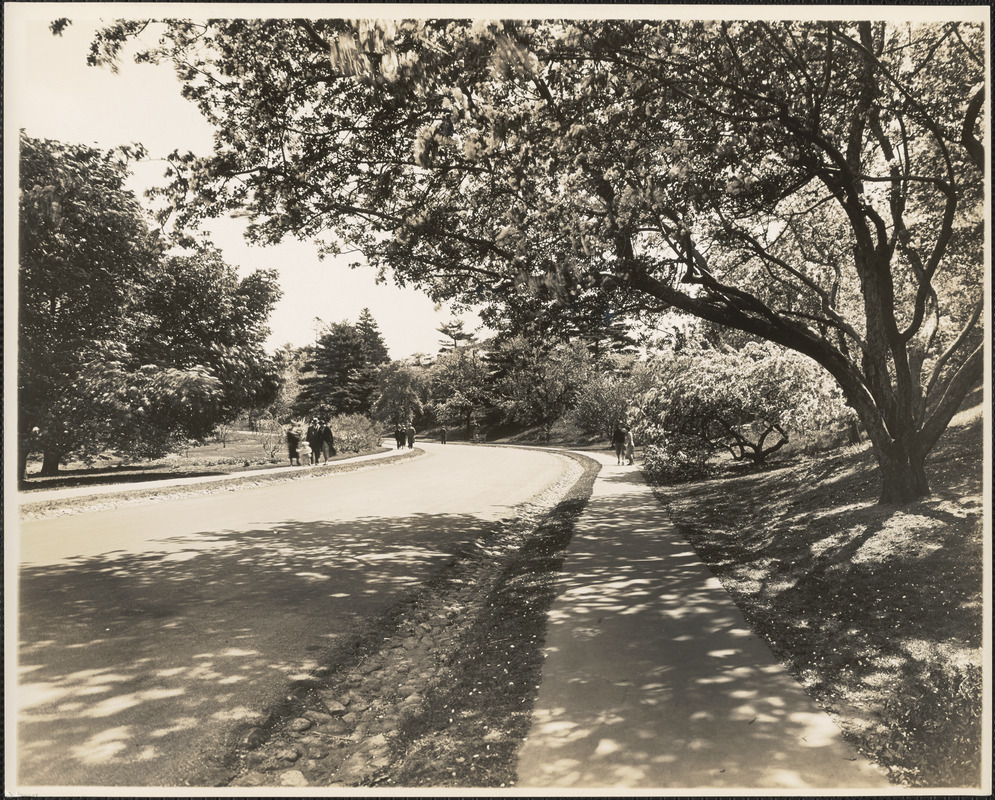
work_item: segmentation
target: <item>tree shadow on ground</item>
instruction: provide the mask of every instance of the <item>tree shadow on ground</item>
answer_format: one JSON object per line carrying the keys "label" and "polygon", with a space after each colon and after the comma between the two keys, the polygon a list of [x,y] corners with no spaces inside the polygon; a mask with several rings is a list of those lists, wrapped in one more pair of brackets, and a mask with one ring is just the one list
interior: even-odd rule
{"label": "tree shadow on ground", "polygon": [[342,523],[288,521],[263,529],[208,531],[166,539],[160,553],[111,553],[22,568],[20,576],[19,661],[19,783],[23,785],[179,785],[178,762],[189,772],[205,750],[221,751],[231,730],[282,699],[290,682],[302,678],[358,637],[367,621],[407,596],[446,565],[469,543],[495,535],[502,524],[464,515],[417,515],[404,518],[370,518]]}
{"label": "tree shadow on ground", "polygon": [[[946,731],[937,738],[968,737],[951,720],[968,729],[976,725],[970,714],[954,715],[933,684],[920,682],[920,676],[936,669],[959,682],[962,666],[977,662],[982,647],[982,592],[984,563],[981,526],[981,421],[951,427],[927,464],[933,495],[905,507],[877,505],[878,485],[871,453],[852,448],[799,466],[735,480],[659,490],[684,535],[738,601],[752,627],[765,638],[816,696],[843,716],[872,752],[887,749],[888,766],[907,771],[922,768],[924,785],[972,785],[972,757],[966,749],[956,757],[967,760],[968,772],[956,774],[935,750],[911,748],[917,731]],[[887,708],[897,687],[916,684],[920,693],[917,710],[902,717]]]}
{"label": "tree shadow on ground", "polygon": [[839,730],[784,670],[768,648],[747,625],[739,609],[676,529],[668,525],[657,501],[636,470],[603,476],[601,496],[589,506],[573,537],[561,577],[559,598],[550,613],[547,643],[549,673],[520,762],[521,786],[660,788],[798,788],[888,785],[879,773],[852,760],[856,754],[843,744]]}

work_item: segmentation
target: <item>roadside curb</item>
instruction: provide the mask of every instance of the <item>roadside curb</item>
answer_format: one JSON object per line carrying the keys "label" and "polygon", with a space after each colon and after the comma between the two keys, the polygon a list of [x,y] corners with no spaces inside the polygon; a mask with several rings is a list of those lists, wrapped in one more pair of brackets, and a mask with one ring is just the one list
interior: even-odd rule
{"label": "roadside curb", "polygon": [[38,496],[40,492],[19,494],[19,510],[21,519],[34,519],[75,514],[147,502],[153,502],[242,489],[301,480],[310,480],[392,464],[424,456],[426,452],[418,447],[404,452],[390,451],[343,460],[329,464],[306,467],[280,468],[160,482],[152,481],[126,488],[115,488],[55,497],[50,495],[65,490],[51,490],[48,498]]}

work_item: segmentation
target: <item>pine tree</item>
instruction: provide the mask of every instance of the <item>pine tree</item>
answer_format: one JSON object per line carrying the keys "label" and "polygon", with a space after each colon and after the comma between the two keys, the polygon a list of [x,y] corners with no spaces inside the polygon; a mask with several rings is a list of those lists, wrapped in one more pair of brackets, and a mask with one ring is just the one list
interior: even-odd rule
{"label": "pine tree", "polygon": [[389,353],[378,325],[369,308],[364,308],[361,312],[356,327],[362,337],[365,360],[372,367],[388,363],[390,359]]}

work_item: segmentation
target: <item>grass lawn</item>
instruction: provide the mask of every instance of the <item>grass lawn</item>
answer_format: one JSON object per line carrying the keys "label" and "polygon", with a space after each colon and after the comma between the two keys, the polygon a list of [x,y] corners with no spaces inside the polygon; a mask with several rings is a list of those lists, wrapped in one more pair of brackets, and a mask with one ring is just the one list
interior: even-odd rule
{"label": "grass lawn", "polygon": [[[82,486],[127,483],[229,474],[235,472],[263,470],[290,465],[282,433],[277,438],[247,431],[234,431],[225,443],[211,442],[190,448],[184,452],[145,462],[124,462],[118,458],[104,457],[90,465],[79,462],[71,462],[62,467],[56,476],[40,477],[41,459],[29,460],[25,479],[17,486],[21,492]],[[353,452],[340,453],[329,462],[361,455]]]}
{"label": "grass lawn", "polygon": [[681,531],[739,604],[751,625],[864,753],[887,769],[895,783],[918,787],[971,787],[980,785],[983,621],[983,460],[981,408],[958,414],[926,465],[933,495],[908,507],[879,506],[875,462],[865,444],[753,473],[657,489]]}

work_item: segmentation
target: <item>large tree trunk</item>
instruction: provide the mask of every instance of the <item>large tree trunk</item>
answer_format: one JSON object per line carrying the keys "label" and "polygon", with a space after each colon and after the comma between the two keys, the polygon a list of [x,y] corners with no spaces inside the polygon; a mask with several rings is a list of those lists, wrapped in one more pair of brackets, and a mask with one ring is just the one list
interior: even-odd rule
{"label": "large tree trunk", "polygon": [[59,469],[61,458],[61,453],[50,450],[45,450],[43,457],[43,463],[40,475],[45,476],[51,476],[57,474]]}
{"label": "large tree trunk", "polygon": [[[922,440],[922,431],[917,429],[911,414],[900,414],[895,411],[890,415],[890,422],[886,423],[881,403],[876,402],[862,382],[847,369],[830,369],[858,417],[871,443],[881,478],[880,504],[899,505],[911,503],[928,496],[930,491],[924,468],[925,457],[929,451],[915,445]],[[827,368],[840,366],[840,362],[820,363]],[[899,404],[909,398],[897,398]]]}
{"label": "large tree trunk", "polygon": [[895,442],[893,446],[880,449],[875,447],[882,479],[882,486],[879,504],[906,504],[928,496],[930,492],[924,468],[924,459],[916,455],[907,447]]}

